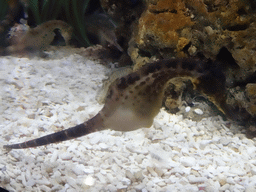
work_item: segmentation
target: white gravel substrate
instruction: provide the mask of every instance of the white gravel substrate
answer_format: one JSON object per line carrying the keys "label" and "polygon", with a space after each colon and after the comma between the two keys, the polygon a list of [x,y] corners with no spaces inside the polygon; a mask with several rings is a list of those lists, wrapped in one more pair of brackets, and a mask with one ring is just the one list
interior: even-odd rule
{"label": "white gravel substrate", "polygon": [[57,191],[61,192],[98,191],[141,191],[145,192],[184,191],[194,192],[199,191],[215,192],[213,191],[242,191],[251,192],[256,191],[256,153],[255,140],[248,139],[242,134],[234,134],[224,125],[228,124],[218,117],[206,118],[199,122],[192,121],[179,116],[171,115],[162,110],[156,118],[152,127],[148,129],[140,129],[136,131],[124,133],[108,130],[95,133],[77,139],[42,147],[20,150],[13,150],[6,154],[1,145],[25,141],[73,126],[89,119],[95,115],[103,107],[95,101],[96,93],[101,87],[101,81],[109,69],[92,61],[88,60],[77,54],[72,55],[63,55],[58,59],[36,59],[18,58],[9,56],[0,58],[0,83],[1,89],[0,96],[1,104],[0,109],[1,113],[0,120],[0,186],[11,191]]}

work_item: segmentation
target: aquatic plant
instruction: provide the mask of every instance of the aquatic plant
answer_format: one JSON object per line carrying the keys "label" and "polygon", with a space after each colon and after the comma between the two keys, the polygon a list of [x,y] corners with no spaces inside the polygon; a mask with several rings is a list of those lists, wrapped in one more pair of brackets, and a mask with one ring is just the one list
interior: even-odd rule
{"label": "aquatic plant", "polygon": [[74,30],[74,34],[77,40],[82,41],[83,44],[87,46],[90,46],[91,44],[87,36],[86,29],[83,21],[84,19],[85,13],[88,6],[90,0],[64,0],[64,6],[67,19],[67,22],[72,26]]}
{"label": "aquatic plant", "polygon": [[8,4],[6,0],[0,0],[0,21],[2,21],[6,15],[8,10]]}
{"label": "aquatic plant", "polygon": [[36,24],[38,25],[46,21],[51,20],[55,20],[60,12],[62,3],[60,2],[62,1],[54,0],[29,0],[28,6],[28,10],[30,10],[32,14]]}

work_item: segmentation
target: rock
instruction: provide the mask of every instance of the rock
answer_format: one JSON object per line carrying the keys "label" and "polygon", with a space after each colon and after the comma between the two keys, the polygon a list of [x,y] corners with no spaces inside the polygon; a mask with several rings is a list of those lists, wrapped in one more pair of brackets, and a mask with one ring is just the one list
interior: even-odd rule
{"label": "rock", "polygon": [[183,166],[187,167],[191,167],[195,165],[196,161],[195,158],[186,156],[185,158],[185,156],[180,158],[180,162]]}
{"label": "rock", "polygon": [[186,112],[189,112],[191,108],[192,107],[187,106],[185,109]]}
{"label": "rock", "polygon": [[203,114],[203,111],[200,109],[196,108],[194,111],[196,114],[201,115]]}
{"label": "rock", "polygon": [[245,90],[247,98],[248,96],[249,102],[247,108],[248,112],[252,115],[256,116],[256,83],[250,83],[246,85],[246,89]]}
{"label": "rock", "polygon": [[193,184],[196,183],[202,183],[206,181],[206,178],[202,177],[196,177],[193,175],[192,175],[188,176],[188,178],[189,182]]}
{"label": "rock", "polygon": [[222,144],[224,146],[226,146],[231,142],[230,139],[225,138],[221,138],[219,141],[221,145]]}
{"label": "rock", "polygon": [[252,175],[256,175],[256,167],[254,165],[251,169],[251,173]]}

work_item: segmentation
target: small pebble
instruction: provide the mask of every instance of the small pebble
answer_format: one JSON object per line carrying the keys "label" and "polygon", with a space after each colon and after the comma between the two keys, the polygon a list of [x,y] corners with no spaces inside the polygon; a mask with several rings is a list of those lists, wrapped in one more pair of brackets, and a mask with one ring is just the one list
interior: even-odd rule
{"label": "small pebble", "polygon": [[199,115],[203,115],[203,111],[201,109],[197,108],[193,110],[195,111],[194,112]]}
{"label": "small pebble", "polygon": [[185,109],[186,112],[189,112],[191,108],[192,107],[187,106]]}
{"label": "small pebble", "polygon": [[222,138],[218,141],[224,146],[226,146],[231,142],[230,139],[224,138]]}
{"label": "small pebble", "polygon": [[91,176],[89,174],[89,177],[88,175],[84,181],[85,184],[89,186],[93,186],[95,182],[95,179]]}
{"label": "small pebble", "polygon": [[187,156],[184,156],[180,158],[180,163],[186,167],[190,167],[194,166],[196,162],[195,158]]}

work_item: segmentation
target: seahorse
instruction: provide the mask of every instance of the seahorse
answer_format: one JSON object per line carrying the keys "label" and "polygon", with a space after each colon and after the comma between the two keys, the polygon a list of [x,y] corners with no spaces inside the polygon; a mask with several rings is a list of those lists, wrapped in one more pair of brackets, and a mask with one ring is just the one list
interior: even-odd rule
{"label": "seahorse", "polygon": [[193,58],[185,58],[181,59],[169,59],[161,60],[151,63],[145,65],[138,70],[127,75],[116,79],[109,88],[105,103],[105,104],[99,113],[88,121],[73,127],[29,141],[17,144],[6,145],[3,147],[10,150],[13,149],[19,149],[40,146],[72,139],[83,136],[88,134],[106,129],[110,129],[118,131],[130,131],[145,127],[150,127],[153,123],[153,119],[159,112],[162,105],[163,96],[166,84],[171,79],[178,76],[187,77],[191,79],[196,88],[204,94],[208,95],[210,100],[215,103],[220,110],[228,115],[229,111],[225,101],[226,100],[225,91],[225,75],[219,70],[214,69],[214,62],[208,62]]}
{"label": "seahorse", "polygon": [[68,44],[72,34],[72,29],[68,24],[63,21],[59,20],[52,20],[41,24],[34,28],[29,28],[22,36],[14,37],[13,44],[13,45],[7,47],[5,51],[9,53],[21,52],[25,50],[38,50],[42,51],[50,45],[50,44],[54,39],[55,34],[54,29],[59,29],[61,34],[64,39],[66,44]]}

